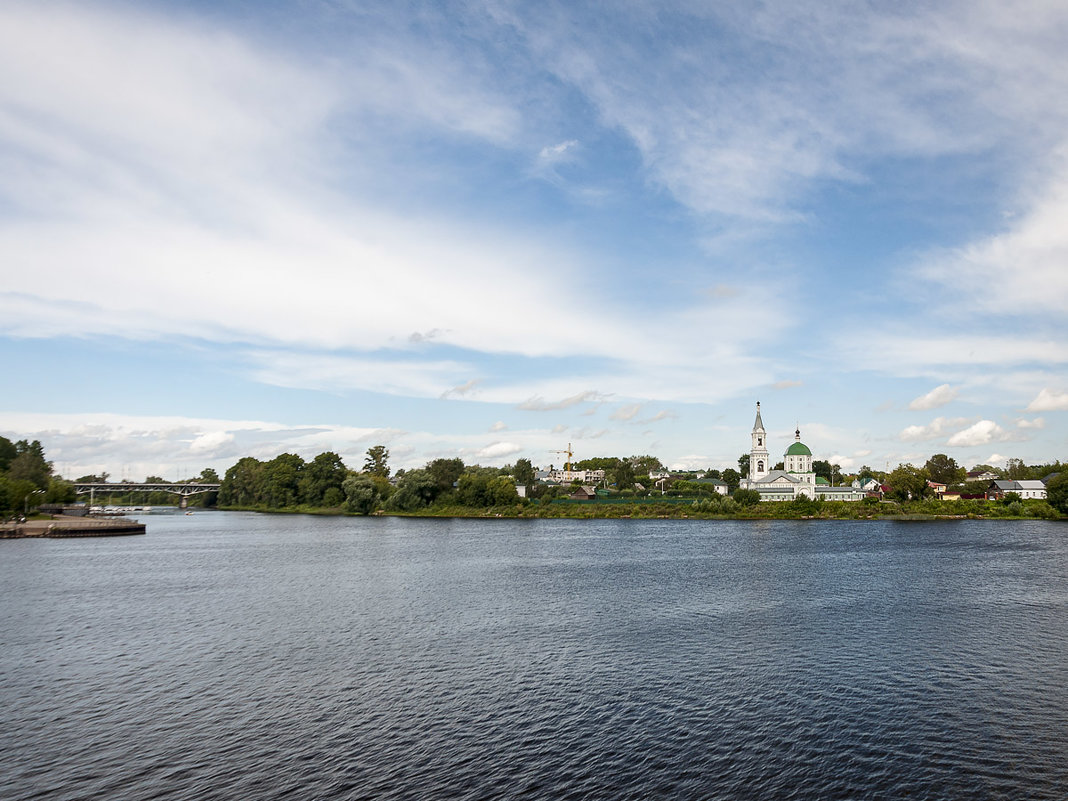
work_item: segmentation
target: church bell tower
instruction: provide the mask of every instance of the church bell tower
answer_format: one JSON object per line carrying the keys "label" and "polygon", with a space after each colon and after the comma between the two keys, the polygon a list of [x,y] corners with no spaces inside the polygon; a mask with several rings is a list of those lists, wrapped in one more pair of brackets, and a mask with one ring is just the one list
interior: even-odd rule
{"label": "church bell tower", "polygon": [[749,466],[749,481],[755,481],[766,477],[769,472],[769,453],[767,447],[766,432],[762,422],[760,410],[760,402],[758,401],[755,421],[752,433],[752,442]]}

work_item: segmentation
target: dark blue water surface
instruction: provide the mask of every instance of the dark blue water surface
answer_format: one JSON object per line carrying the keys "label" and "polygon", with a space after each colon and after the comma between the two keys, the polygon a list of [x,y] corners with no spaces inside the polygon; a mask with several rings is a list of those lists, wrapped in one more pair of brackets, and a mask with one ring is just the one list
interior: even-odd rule
{"label": "dark blue water surface", "polygon": [[324,518],[224,513],[148,517],[147,537],[0,541],[0,748],[0,799],[494,799],[1068,799],[1068,525],[1045,522],[492,521]]}

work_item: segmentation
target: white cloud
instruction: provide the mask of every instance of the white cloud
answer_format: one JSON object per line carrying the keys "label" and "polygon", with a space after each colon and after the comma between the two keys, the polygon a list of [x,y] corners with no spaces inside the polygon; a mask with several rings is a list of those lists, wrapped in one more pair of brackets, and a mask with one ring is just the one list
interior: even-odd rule
{"label": "white cloud", "polygon": [[490,432],[498,432],[503,431],[508,429],[508,426],[502,421],[497,421],[490,426]]}
{"label": "white cloud", "polygon": [[903,441],[909,442],[935,439],[963,426],[968,425],[971,421],[966,418],[946,418],[941,416],[936,418],[927,426],[911,425],[900,431],[899,438]]}
{"label": "white cloud", "polygon": [[973,447],[997,441],[1004,441],[1011,438],[1011,434],[1007,432],[992,420],[980,420],[968,428],[956,433],[948,439],[947,444],[951,447]]}
{"label": "white cloud", "polygon": [[924,395],[913,399],[909,404],[909,409],[916,410],[928,410],[940,407],[945,405],[956,399],[959,393],[958,389],[952,387],[948,384],[942,384]]}
{"label": "white cloud", "polygon": [[59,473],[68,478],[104,471],[115,473],[120,469],[129,476],[158,475],[174,479],[198,474],[205,467],[212,467],[221,472],[243,456],[270,459],[283,452],[294,452],[307,459],[327,450],[338,452],[350,464],[356,464],[370,445],[391,442],[405,435],[402,431],[328,424],[292,425],[268,421],[106,414],[3,413],[4,427],[31,439],[40,439]]}
{"label": "white cloud", "polygon": [[496,442],[482,448],[477,451],[477,456],[481,458],[490,459],[496,459],[522,452],[523,448],[517,444],[509,442]]}
{"label": "white cloud", "polygon": [[799,380],[782,380],[772,385],[772,389],[777,391],[786,389],[799,387],[803,386],[803,382]]}
{"label": "white cloud", "polygon": [[[1028,207],[1023,214],[1012,219],[1004,231],[984,238],[956,250],[932,256],[922,270],[925,276],[936,282],[952,281],[955,294],[953,303],[956,308],[966,307],[972,315],[978,309],[997,313],[1033,316],[1045,314],[1061,315],[1068,306],[1068,272],[1063,268],[1068,259],[1068,230],[1063,222],[1068,214],[1068,140],[1051,160],[1042,193],[1024,201]],[[950,279],[963,274],[968,276],[966,283]]]}
{"label": "white cloud", "polygon": [[1017,428],[1026,429],[1041,429],[1045,427],[1045,420],[1040,417],[1029,420],[1022,418],[1017,420],[1016,423]]}
{"label": "white cloud", "polygon": [[1050,411],[1068,411],[1068,392],[1061,392],[1047,388],[1043,388],[1033,400],[1028,405],[1025,410],[1029,412]]}
{"label": "white cloud", "polygon": [[[121,17],[75,5],[39,10],[27,4],[0,11],[0,73],[21,78],[0,83],[0,152],[19,154],[0,191],[6,203],[23,212],[0,225],[5,280],[0,298],[0,332],[18,336],[115,335],[140,338],[190,336],[225,342],[254,341],[322,348],[413,346],[428,340],[480,350],[538,355],[572,352],[568,321],[581,318],[635,355],[651,350],[622,318],[555,293],[553,275],[575,282],[574,259],[541,237],[515,230],[500,232],[465,221],[462,214],[391,213],[377,198],[361,200],[358,183],[345,199],[330,191],[320,177],[335,168],[324,161],[341,147],[329,125],[331,115],[351,111],[353,84],[322,67],[292,67],[283,55],[175,20],[132,14]],[[463,100],[468,84],[452,68],[429,72],[416,85],[417,70],[381,53],[388,62],[380,70],[406,91],[375,90],[374,98],[393,97],[394,112],[418,114],[425,124],[464,127],[467,120],[493,117]],[[542,331],[532,338],[513,311],[538,308]],[[495,138],[509,125],[477,124],[477,134]],[[439,102],[456,112],[455,120],[426,106]],[[368,102],[374,81],[366,82],[357,102]],[[447,86],[434,75],[451,72]]]}
{"label": "white cloud", "polygon": [[855,457],[835,453],[826,459],[831,465],[838,464],[842,470],[847,471],[853,469],[858,464]]}
{"label": "white cloud", "polygon": [[[434,398],[469,392],[478,383],[477,379],[455,386],[458,378],[471,372],[471,365],[450,361],[434,361],[363,358],[281,351],[254,351],[246,354],[246,359],[252,365],[251,374],[256,380],[269,385],[296,388],[312,388],[326,390],[359,389],[398,395]],[[444,392],[441,387],[452,387]]]}
{"label": "white cloud", "polygon": [[[495,6],[490,13],[524,36],[543,64],[588,97],[607,123],[629,134],[651,175],[685,205],[700,212],[761,220],[794,218],[793,203],[816,180],[859,181],[855,166],[873,153],[930,156],[973,153],[1017,132],[1014,144],[1020,146],[1019,118],[1037,120],[1030,139],[1055,131],[1064,117],[1057,104],[1066,87],[1058,38],[1047,33],[1064,23],[1064,10],[1051,3],[1031,7],[1023,14],[991,4],[961,8],[952,3],[912,10],[906,15],[869,8],[862,14],[839,4],[805,5],[775,1],[755,8],[720,4],[630,5],[608,23],[588,24],[581,6],[546,15]],[[739,65],[709,47],[705,31],[740,43],[748,57]],[[660,34],[672,40],[672,47],[651,52],[644,43]],[[681,38],[673,34],[683,28],[694,35]],[[693,80],[696,67],[703,80]]]}
{"label": "white cloud", "polygon": [[231,445],[235,440],[234,434],[226,431],[215,431],[202,434],[195,438],[189,446],[189,450],[194,453],[202,453],[208,455],[212,455],[220,451],[227,446]]}
{"label": "white cloud", "polygon": [[577,140],[567,140],[551,146],[543,147],[539,152],[534,169],[535,175],[551,180],[559,179],[556,168],[562,164],[566,164],[575,160],[575,152],[579,145]]}

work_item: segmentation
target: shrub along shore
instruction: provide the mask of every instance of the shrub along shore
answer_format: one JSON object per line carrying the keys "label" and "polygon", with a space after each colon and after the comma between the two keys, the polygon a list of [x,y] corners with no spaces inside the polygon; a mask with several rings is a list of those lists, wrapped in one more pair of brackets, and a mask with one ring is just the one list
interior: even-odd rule
{"label": "shrub along shore", "polygon": [[[515,503],[476,507],[453,503],[432,504],[424,508],[406,511],[379,509],[371,514],[379,516],[458,518],[669,519],[900,519],[907,520],[930,519],[1067,519],[1043,500],[1023,500],[995,501],[973,500],[942,501],[935,499],[901,502],[872,498],[857,502],[816,501],[804,498],[788,502],[764,502],[744,505],[727,496],[719,499],[701,498],[643,498],[624,503],[605,503],[559,499],[546,502],[521,500]],[[329,515],[357,515],[342,506],[332,507],[295,506],[282,509],[263,506],[219,506],[224,510]]]}

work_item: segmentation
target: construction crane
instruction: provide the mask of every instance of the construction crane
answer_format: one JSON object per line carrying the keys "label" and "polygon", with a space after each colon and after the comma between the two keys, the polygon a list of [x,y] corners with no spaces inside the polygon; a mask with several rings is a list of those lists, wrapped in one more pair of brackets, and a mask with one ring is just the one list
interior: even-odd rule
{"label": "construction crane", "polygon": [[571,472],[571,462],[573,455],[572,446],[569,441],[567,450],[550,450],[551,453],[566,454],[568,458],[565,466],[565,470],[569,473]]}

